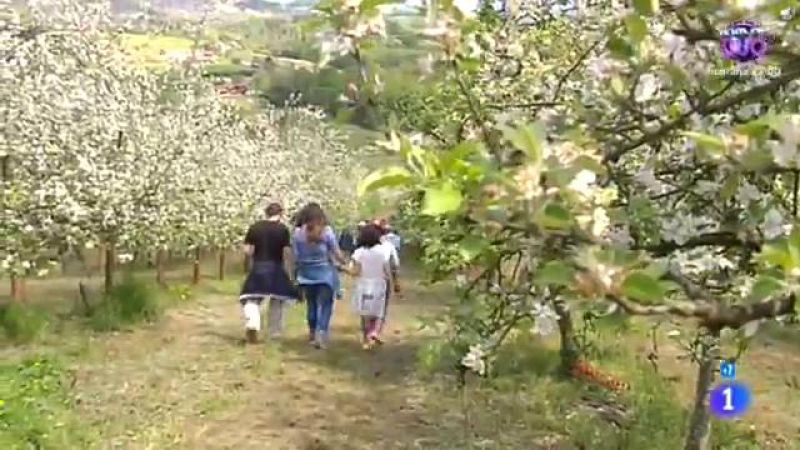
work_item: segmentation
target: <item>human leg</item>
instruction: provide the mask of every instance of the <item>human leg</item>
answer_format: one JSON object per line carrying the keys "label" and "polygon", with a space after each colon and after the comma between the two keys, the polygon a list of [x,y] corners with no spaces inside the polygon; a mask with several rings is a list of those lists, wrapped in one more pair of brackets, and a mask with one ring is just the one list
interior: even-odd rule
{"label": "human leg", "polygon": [[309,340],[312,341],[314,340],[318,322],[318,313],[317,290],[315,285],[303,286],[303,297],[304,295],[307,311],[307,321],[309,332]]}
{"label": "human leg", "polygon": [[271,297],[268,306],[268,329],[269,335],[273,338],[279,337],[283,328],[284,302],[282,299]]}
{"label": "human leg", "polygon": [[364,315],[360,316],[360,326],[361,336],[364,341],[366,341],[367,337],[368,330],[367,327],[368,321],[367,323],[368,318]]}
{"label": "human leg", "polygon": [[261,326],[260,302],[256,300],[246,300],[242,306],[243,315],[245,320],[246,338],[248,342],[253,343],[257,342]]}
{"label": "human leg", "polygon": [[316,333],[318,346],[323,347],[327,344],[329,333],[329,328],[333,310],[334,296],[334,291],[328,285],[319,285],[316,293],[317,319]]}
{"label": "human leg", "polygon": [[380,343],[380,339],[379,337],[383,330],[385,326],[389,304],[391,296],[390,286],[388,280],[387,281],[385,299],[384,307],[383,310],[383,314],[378,320],[376,339]]}

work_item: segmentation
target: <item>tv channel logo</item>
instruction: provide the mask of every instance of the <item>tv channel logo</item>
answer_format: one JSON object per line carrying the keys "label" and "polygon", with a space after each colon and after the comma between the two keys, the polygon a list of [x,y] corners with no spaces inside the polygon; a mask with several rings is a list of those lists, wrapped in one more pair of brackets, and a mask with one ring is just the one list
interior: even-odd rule
{"label": "tv channel logo", "polygon": [[769,37],[759,25],[757,22],[749,20],[732,23],[720,33],[720,47],[724,58],[740,63],[745,63],[759,60],[768,53],[769,45]]}

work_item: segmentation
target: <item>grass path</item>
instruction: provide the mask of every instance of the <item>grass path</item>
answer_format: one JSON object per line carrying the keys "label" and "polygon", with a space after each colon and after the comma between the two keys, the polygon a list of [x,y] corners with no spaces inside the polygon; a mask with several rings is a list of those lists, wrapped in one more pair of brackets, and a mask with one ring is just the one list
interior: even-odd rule
{"label": "grass path", "polygon": [[392,302],[386,346],[367,353],[357,343],[357,318],[352,315],[346,302],[338,302],[333,320],[331,348],[322,351],[307,346],[302,304],[290,309],[284,337],[279,341],[269,341],[252,347],[241,344],[242,324],[236,300],[223,292],[208,296],[188,307],[172,310],[161,323],[114,336],[93,346],[87,358],[82,358],[76,369],[76,386],[83,413],[96,420],[108,448],[279,449],[443,448],[436,441],[439,425],[426,414],[422,392],[410,374],[414,367],[416,349],[426,337],[415,331],[415,315],[432,311],[412,285],[404,300]]}
{"label": "grass path", "polygon": [[[385,346],[368,353],[357,342],[357,320],[344,300],[336,304],[330,349],[322,351],[308,346],[302,304],[288,310],[285,337],[253,346],[243,346],[242,318],[235,296],[240,278],[234,277],[228,282],[204,280],[195,299],[169,309],[163,319],[153,324],[138,324],[120,333],[92,333],[69,320],[42,341],[28,346],[0,347],[0,359],[12,360],[38,353],[54,353],[66,361],[73,378],[68,395],[77,401],[77,415],[99,449],[263,449],[276,450],[439,449],[612,450],[646,448],[669,450],[680,448],[684,419],[680,408],[691,400],[694,372],[686,362],[675,360],[681,352],[664,340],[660,346],[661,376],[654,376],[645,358],[649,350],[648,323],[633,321],[629,328],[603,327],[596,338],[603,355],[597,363],[631,383],[633,388],[619,400],[638,415],[625,433],[612,425],[598,410],[586,407],[596,400],[605,397],[587,385],[554,376],[558,360],[556,337],[542,339],[519,331],[498,363],[504,376],[488,384],[472,376],[461,398],[451,375],[419,373],[418,350],[435,339],[428,332],[419,330],[417,317],[433,315],[448,301],[448,288],[423,286],[416,274],[407,274],[404,299],[392,301]],[[739,425],[740,431],[755,426],[752,438],[731,437],[722,449],[800,450],[800,399],[796,375],[800,369],[796,335],[769,332],[747,353],[740,366],[740,377],[750,384],[756,397],[752,410]],[[58,282],[36,283],[35,298],[60,300],[76,280],[65,279]],[[172,273],[172,283],[186,282],[186,273]]]}

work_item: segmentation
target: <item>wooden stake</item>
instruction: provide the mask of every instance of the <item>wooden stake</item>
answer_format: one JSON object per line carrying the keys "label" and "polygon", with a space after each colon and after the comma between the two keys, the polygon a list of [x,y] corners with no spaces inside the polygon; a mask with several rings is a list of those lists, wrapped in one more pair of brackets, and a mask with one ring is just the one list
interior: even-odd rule
{"label": "wooden stake", "polygon": [[156,260],[155,264],[156,268],[156,280],[159,285],[165,285],[164,274],[164,265],[165,253],[163,249],[159,248],[156,253]]}
{"label": "wooden stake", "polygon": [[19,289],[18,280],[16,275],[12,273],[10,276],[11,299],[14,303],[15,302],[19,301],[20,296]]}
{"label": "wooden stake", "polygon": [[97,270],[98,271],[103,271],[106,264],[105,258],[106,254],[106,247],[108,247],[104,244],[101,244],[98,248],[97,259],[98,257]]}
{"label": "wooden stake", "polygon": [[225,276],[226,253],[226,251],[223,247],[219,250],[218,273],[218,279],[220,280],[224,280]]}
{"label": "wooden stake", "polygon": [[193,276],[192,283],[195,285],[199,284],[200,280],[200,267],[201,251],[198,246],[195,250],[194,255],[193,272]]}
{"label": "wooden stake", "polygon": [[116,255],[115,249],[115,245],[109,244],[104,246],[105,249],[104,254],[105,254],[104,259],[104,284],[105,292],[109,293],[113,287],[114,281],[114,272],[116,267],[115,263]]}

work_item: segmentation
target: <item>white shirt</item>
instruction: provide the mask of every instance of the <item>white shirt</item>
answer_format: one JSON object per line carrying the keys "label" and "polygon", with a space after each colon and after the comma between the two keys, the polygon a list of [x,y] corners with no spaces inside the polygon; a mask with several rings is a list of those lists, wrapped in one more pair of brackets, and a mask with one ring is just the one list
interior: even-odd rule
{"label": "white shirt", "polygon": [[359,277],[360,278],[385,280],[385,274],[389,267],[389,259],[386,255],[386,251],[383,244],[368,248],[360,247],[352,254],[352,259],[360,264],[361,270]]}
{"label": "white shirt", "polygon": [[399,235],[395,234],[394,232],[390,232],[385,235],[385,239],[393,244],[397,251],[399,252],[401,245],[402,241]]}
{"label": "white shirt", "polygon": [[379,246],[382,250],[385,258],[387,262],[396,267],[400,265],[399,256],[397,250],[393,244],[388,240],[384,236],[381,240],[381,244]]}

